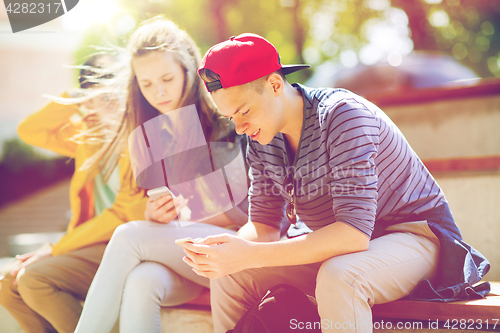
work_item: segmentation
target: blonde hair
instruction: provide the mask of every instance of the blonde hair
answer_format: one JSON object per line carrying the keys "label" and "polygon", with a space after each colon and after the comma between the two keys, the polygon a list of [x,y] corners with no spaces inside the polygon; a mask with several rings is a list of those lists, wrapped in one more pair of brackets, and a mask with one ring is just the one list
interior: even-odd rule
{"label": "blonde hair", "polygon": [[197,72],[201,59],[199,50],[195,43],[186,32],[180,29],[175,23],[161,16],[158,16],[147,20],[132,34],[126,47],[127,59],[128,84],[126,96],[126,102],[120,123],[116,129],[116,135],[110,142],[106,142],[101,149],[83,164],[81,168],[94,168],[97,164],[103,173],[105,181],[109,177],[119,160],[121,154],[127,146],[128,135],[137,127],[161,113],[148,103],[141,92],[131,63],[132,59],[146,55],[152,52],[171,52],[184,71],[185,77],[182,96],[179,107],[195,104],[200,118],[202,127],[207,141],[213,137],[214,133],[217,133],[221,124],[217,109]]}

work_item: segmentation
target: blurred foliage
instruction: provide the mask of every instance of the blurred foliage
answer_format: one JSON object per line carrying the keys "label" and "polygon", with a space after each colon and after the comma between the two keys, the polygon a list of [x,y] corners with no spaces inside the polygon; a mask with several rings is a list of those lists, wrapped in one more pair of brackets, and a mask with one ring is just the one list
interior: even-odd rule
{"label": "blurred foliage", "polygon": [[[160,14],[172,20],[189,33],[198,44],[203,54],[211,45],[243,32],[254,32],[262,35],[271,41],[279,50],[283,63],[300,63],[306,60],[314,66],[328,60],[339,62],[343,56],[363,59],[363,52],[369,55],[372,49],[368,48],[374,27],[383,26],[391,28],[407,40],[403,46],[393,45],[408,52],[413,49],[440,51],[450,55],[472,69],[481,77],[500,76],[500,1],[494,0],[253,0],[151,0],[147,1],[118,0],[118,4],[135,19],[136,25],[144,19]],[[123,46],[128,34],[113,34],[111,25],[120,20],[113,17],[110,26],[100,26],[90,30],[77,56],[77,62],[93,51],[88,45],[100,45],[104,40]],[[312,71],[302,71],[291,75],[291,81],[303,82],[311,75]],[[382,54],[379,60],[387,60],[387,54]]]}
{"label": "blurred foliage", "polygon": [[18,173],[22,172],[25,168],[33,165],[39,160],[43,159],[43,157],[35,151],[33,147],[25,143],[18,139],[5,140],[3,146],[3,152],[1,160],[2,165],[11,173]]}
{"label": "blurred foliage", "polygon": [[12,201],[43,187],[63,179],[70,177],[74,171],[74,161],[63,157],[49,158],[35,151],[33,147],[16,138],[4,141],[3,146],[3,152],[0,161],[0,192],[0,206],[6,202]]}
{"label": "blurred foliage", "polygon": [[[148,18],[161,14],[175,22],[181,28],[187,31],[198,45],[202,54],[207,51],[209,47],[232,36],[245,32],[252,32],[262,35],[271,41],[280,52],[282,63],[287,64],[303,62],[302,56],[303,44],[307,38],[307,21],[301,14],[304,4],[290,0],[258,0],[254,1],[234,0],[173,0],[156,2],[128,0],[117,0],[120,6],[134,16],[137,24]],[[87,32],[87,37],[76,57],[77,62],[93,52],[89,45],[103,45],[102,38],[107,41],[127,38],[129,34],[117,37],[113,35],[111,26],[105,27],[101,26],[100,29],[92,29]],[[302,71],[302,73],[294,73],[293,80],[303,82],[311,75],[311,71]],[[283,7],[282,2],[292,2]]]}
{"label": "blurred foliage", "polygon": [[472,69],[481,77],[495,76],[500,77],[500,1],[492,0],[436,0],[418,1],[392,0],[393,5],[400,7],[409,15],[413,42],[416,50],[439,50],[450,54],[456,59]]}
{"label": "blurred foliage", "polygon": [[[79,65],[83,64],[87,61],[89,57],[100,51],[95,48],[97,47],[106,47],[110,45],[120,46],[121,47],[125,46],[125,36],[122,36],[112,33],[109,28],[109,25],[105,24],[94,24],[86,33],[82,45],[77,51],[75,55],[76,64]],[[75,71],[78,76],[79,70]]]}

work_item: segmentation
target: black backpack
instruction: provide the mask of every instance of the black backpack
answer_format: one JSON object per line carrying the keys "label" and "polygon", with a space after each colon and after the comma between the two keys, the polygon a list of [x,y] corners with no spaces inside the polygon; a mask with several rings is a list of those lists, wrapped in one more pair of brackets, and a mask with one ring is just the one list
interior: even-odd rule
{"label": "black backpack", "polygon": [[316,302],[314,298],[305,294],[294,286],[284,284],[280,284],[269,289],[263,298],[249,309],[240,319],[233,330],[228,331],[227,333],[276,333],[295,332],[303,330],[309,332],[321,332],[321,320],[318,313]]}

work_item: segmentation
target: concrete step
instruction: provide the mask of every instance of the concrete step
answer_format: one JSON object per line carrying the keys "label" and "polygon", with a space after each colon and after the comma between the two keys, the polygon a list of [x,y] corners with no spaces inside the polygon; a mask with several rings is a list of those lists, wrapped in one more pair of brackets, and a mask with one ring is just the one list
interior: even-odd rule
{"label": "concrete step", "polygon": [[182,307],[170,308],[162,308],[161,312],[162,332],[178,332],[201,333],[213,333],[213,323],[210,309],[205,308],[186,306],[180,306]]}
{"label": "concrete step", "polygon": [[[213,333],[213,323],[209,307],[201,305],[184,305],[173,308],[162,308],[161,312],[162,332],[166,332]],[[435,321],[414,321],[391,319],[393,320],[374,319],[374,333],[441,333],[450,332],[451,328],[437,327]],[[7,310],[0,306],[0,333],[23,333],[20,327]],[[454,333],[466,333],[473,332],[469,329],[462,330],[459,324],[452,328]],[[0,268],[11,262],[13,258],[0,258]],[[118,322],[110,333],[119,333]],[[475,329],[474,332],[483,332],[485,331]]]}
{"label": "concrete step", "polygon": [[7,240],[8,242],[9,255],[13,256],[30,252],[35,250],[48,243],[56,243],[66,232],[43,232],[41,233],[24,233],[8,236]]}
{"label": "concrete step", "polygon": [[[210,310],[203,309],[189,308],[177,307],[179,308],[162,308],[161,312],[162,332],[173,332],[206,333],[213,333],[213,324]],[[0,333],[23,333],[21,327],[4,307],[0,306]],[[119,329],[118,322],[110,333],[118,333]]]}
{"label": "concrete step", "polygon": [[[198,308],[190,306],[183,306],[174,308],[162,308],[161,314],[162,328],[162,332],[195,333],[213,333],[213,325],[211,313],[207,308]],[[421,327],[414,322],[407,322],[406,324],[402,321],[398,322],[392,321],[390,325],[388,321],[380,322],[375,326],[374,333],[445,333],[450,332],[450,329],[429,327],[428,322],[423,322]],[[4,308],[0,306],[0,333],[23,333],[20,327],[17,323]],[[464,330],[458,328],[453,330],[454,333],[469,333],[473,331],[469,330]],[[118,323],[110,333],[119,333]],[[399,322],[402,329],[397,329]],[[472,332],[479,332],[477,329]]]}

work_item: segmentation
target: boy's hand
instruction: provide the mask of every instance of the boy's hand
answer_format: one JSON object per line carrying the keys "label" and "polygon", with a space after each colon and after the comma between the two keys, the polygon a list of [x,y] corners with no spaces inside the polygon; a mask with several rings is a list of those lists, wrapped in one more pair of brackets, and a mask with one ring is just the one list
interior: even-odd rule
{"label": "boy's hand", "polygon": [[252,268],[251,259],[252,259],[251,252],[252,242],[245,240],[240,237],[228,234],[206,237],[205,239],[197,240],[193,243],[188,243],[184,244],[184,251],[186,255],[183,259],[188,265],[192,267],[193,271],[199,275],[209,278],[219,278],[245,269]]}

